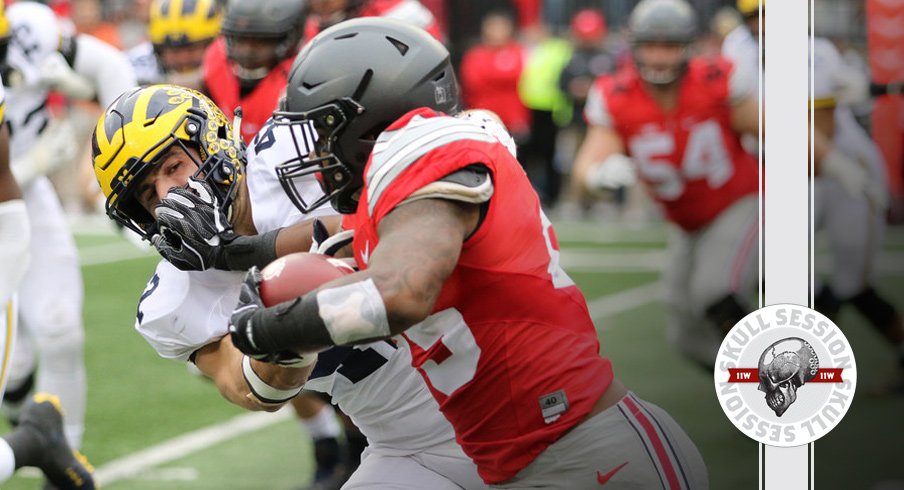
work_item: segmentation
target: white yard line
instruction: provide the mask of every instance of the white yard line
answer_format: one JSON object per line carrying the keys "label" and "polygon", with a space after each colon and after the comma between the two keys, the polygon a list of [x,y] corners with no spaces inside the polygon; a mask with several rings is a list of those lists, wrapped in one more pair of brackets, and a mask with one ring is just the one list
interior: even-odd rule
{"label": "white yard line", "polygon": [[79,250],[79,261],[81,266],[89,266],[106,264],[110,263],[156,256],[156,252],[150,248],[143,250],[134,245],[121,242],[115,242],[107,244],[97,245],[84,247]]}
{"label": "white yard line", "polygon": [[[617,293],[598,298],[589,302],[588,306],[591,316],[594,320],[598,320],[614,316],[645,305],[654,301],[659,297],[661,285],[661,282],[653,282],[637,287],[621,291]],[[607,330],[609,327],[604,324],[598,330]]]}
{"label": "white yard line", "polygon": [[107,463],[97,468],[95,472],[95,480],[101,486],[108,485],[114,482],[136,476],[150,468],[177,460],[204,449],[250,432],[255,431],[292,418],[293,410],[284,409],[275,413],[257,412],[240,415],[226,421],[191,432]]}
{"label": "white yard line", "polygon": [[563,249],[560,256],[560,265],[568,271],[581,272],[660,272],[664,270],[667,257],[665,250],[659,249],[650,250],[638,249],[627,249],[607,250],[580,248]]}

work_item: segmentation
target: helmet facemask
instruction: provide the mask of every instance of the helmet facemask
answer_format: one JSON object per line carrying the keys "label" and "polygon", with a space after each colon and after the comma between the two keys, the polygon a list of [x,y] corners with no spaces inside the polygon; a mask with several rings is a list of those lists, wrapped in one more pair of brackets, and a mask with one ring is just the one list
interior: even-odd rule
{"label": "helmet facemask", "polygon": [[[290,112],[282,110],[274,112],[274,124],[289,126],[297,155],[276,167],[276,172],[283,188],[296,207],[306,214],[329,201],[336,210],[344,214],[355,213],[360,190],[363,185],[362,172],[355,172],[357,165],[345,158],[338,142],[344,131],[356,116],[363,113],[365,109],[351,98],[344,98],[306,112]],[[313,174],[325,194],[310,203],[302,196],[294,180]],[[308,152],[307,148],[313,148],[313,152]]]}
{"label": "helmet facemask", "polygon": [[[238,155],[239,150],[232,148],[221,150],[217,144],[208,141],[206,146],[200,143],[209,135],[205,130],[206,115],[199,109],[191,108],[167,138],[150,148],[140,157],[133,160],[127,167],[139,169],[130,179],[117,181],[104,206],[110,218],[135,232],[145,239],[149,239],[157,232],[156,221],[153,215],[138,202],[135,193],[139,183],[160,165],[173,147],[178,147],[196,165],[197,169],[190,178],[208,182],[215,193],[221,209],[231,222],[232,206],[238,190],[238,184],[241,179],[241,170],[234,167],[232,153]],[[186,140],[175,133],[182,127],[190,139]],[[218,139],[227,139],[228,135],[217,134]],[[201,160],[197,158],[190,148],[198,152]]]}
{"label": "helmet facemask", "polygon": [[[651,85],[663,87],[676,83],[686,72],[691,55],[690,45],[683,43],[655,42],[635,42],[632,51],[634,61],[641,78]],[[675,63],[651,63],[643,56],[642,51],[649,46],[655,49],[680,49],[680,56],[676,58]]]}

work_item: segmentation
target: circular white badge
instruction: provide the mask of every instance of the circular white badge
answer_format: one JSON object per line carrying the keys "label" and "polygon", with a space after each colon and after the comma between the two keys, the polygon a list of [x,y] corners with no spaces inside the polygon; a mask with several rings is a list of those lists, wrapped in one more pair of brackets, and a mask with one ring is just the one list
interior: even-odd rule
{"label": "circular white badge", "polygon": [[772,446],[787,447],[803,445],[817,440],[835,427],[848,410],[854,397],[856,382],[856,366],[851,346],[839,328],[824,315],[810,308],[789,304],[779,304],[762,308],[748,315],[734,326],[724,338],[718,353],[714,373],[715,389],[721,406],[729,420],[742,432],[756,441]]}

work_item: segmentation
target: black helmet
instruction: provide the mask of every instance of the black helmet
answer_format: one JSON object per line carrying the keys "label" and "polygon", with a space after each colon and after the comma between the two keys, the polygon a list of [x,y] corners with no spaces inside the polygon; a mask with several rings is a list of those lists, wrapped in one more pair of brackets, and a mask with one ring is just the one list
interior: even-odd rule
{"label": "black helmet", "polygon": [[226,39],[227,53],[232,60],[237,61],[230,48],[230,37],[239,37],[267,39],[278,41],[274,54],[277,61],[282,60],[294,54],[300,42],[307,11],[304,0],[229,0],[225,12],[220,30]]}
{"label": "black helmet", "polygon": [[[335,209],[346,214],[355,212],[359,193],[363,185],[363,172],[378,134],[404,114],[416,108],[427,107],[451,114],[459,110],[459,91],[447,49],[424,30],[403,22],[379,17],[367,17],[342,22],[320,33],[300,52],[293,64],[281,110],[273,113],[277,124],[312,124],[318,136],[315,146],[318,157],[307,160],[307,152],[296,144],[297,156],[276,168],[284,188],[301,212],[308,212],[329,200]],[[296,190],[292,179],[315,173],[326,195],[314,203],[306,203]]]}
{"label": "black helmet", "polygon": [[636,48],[638,44],[651,43],[669,43],[685,45],[685,55],[683,61],[672,70],[663,73],[648,69],[638,57],[635,48],[634,57],[641,76],[647,82],[658,85],[667,85],[677,80],[685,71],[689,57],[689,45],[695,41],[697,34],[697,22],[696,15],[692,7],[684,0],[643,0],[633,9],[628,22],[628,28],[632,44]]}

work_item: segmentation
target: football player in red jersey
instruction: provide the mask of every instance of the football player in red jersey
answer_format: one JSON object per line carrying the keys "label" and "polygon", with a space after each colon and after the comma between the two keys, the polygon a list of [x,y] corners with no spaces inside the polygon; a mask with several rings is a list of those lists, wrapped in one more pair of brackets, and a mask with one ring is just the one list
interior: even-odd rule
{"label": "football player in red jersey", "polygon": [[669,311],[668,336],[681,352],[710,370],[724,333],[750,311],[745,297],[754,292],[757,282],[757,199],[758,169],[756,160],[741,147],[740,134],[758,132],[758,107],[751,79],[727,61],[690,57],[691,45],[696,37],[696,14],[684,0],[642,0],[631,14],[629,26],[635,63],[614,74],[599,78],[590,92],[584,112],[590,128],[576,158],[573,182],[576,189],[626,185],[637,175],[674,227],[669,248],[669,261],[665,282]]}
{"label": "football player in red jersey", "polygon": [[364,18],[338,24],[314,38],[296,60],[283,109],[274,115],[282,125],[314,124],[320,136],[311,155],[300,153],[280,167],[285,188],[291,188],[294,177],[315,174],[328,197],[311,202],[289,195],[305,213],[328,201],[354,224],[353,252],[361,271],[330,282],[313,292],[271,308],[260,307],[256,284],[248,275],[230,327],[234,344],[246,354],[263,359],[287,349],[303,352],[401,335],[406,341],[412,360],[484,481],[500,488],[597,488],[605,482],[637,488],[708,489],[707,472],[697,449],[669,414],[631,394],[614,376],[611,361],[599,355],[600,344],[583,296],[558,263],[559,250],[552,225],[543,213],[536,193],[513,154],[488,126],[451,116],[459,110],[458,88],[447,49],[421,29],[383,18]]}
{"label": "football player in red jersey", "polygon": [[257,134],[276,107],[278,99],[285,87],[289,70],[300,43],[305,15],[305,3],[297,0],[264,0],[257,2],[242,0],[231,0],[226,8],[221,28],[222,36],[212,43],[206,52],[202,70],[204,91],[230,117],[237,107],[242,107],[243,115],[241,133],[246,145]]}

